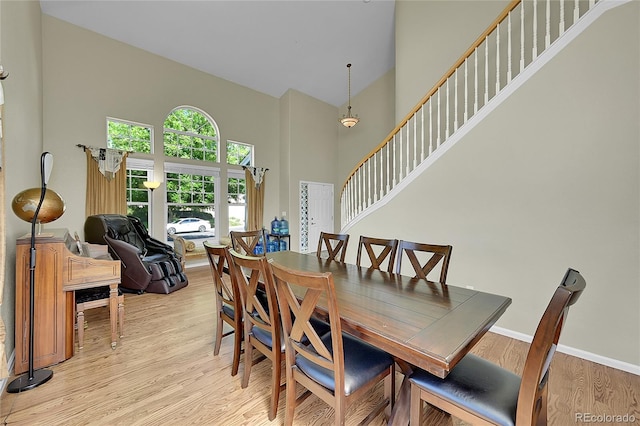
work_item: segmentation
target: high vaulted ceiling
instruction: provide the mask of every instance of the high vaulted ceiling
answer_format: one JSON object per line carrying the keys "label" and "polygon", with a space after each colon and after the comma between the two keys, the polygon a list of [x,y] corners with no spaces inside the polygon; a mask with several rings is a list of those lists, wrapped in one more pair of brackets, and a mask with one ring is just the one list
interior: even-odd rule
{"label": "high vaulted ceiling", "polygon": [[291,88],[338,107],[347,102],[347,63],[351,63],[351,91],[352,97],[395,66],[394,0],[238,0],[234,1],[212,0],[40,0],[43,13],[172,60],[278,98]]}

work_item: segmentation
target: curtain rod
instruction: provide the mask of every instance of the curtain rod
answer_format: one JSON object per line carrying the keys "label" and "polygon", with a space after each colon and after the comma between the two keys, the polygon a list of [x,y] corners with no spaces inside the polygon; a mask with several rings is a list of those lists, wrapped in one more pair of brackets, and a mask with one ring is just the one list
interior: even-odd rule
{"label": "curtain rod", "polygon": [[[110,148],[99,147],[95,147],[87,146],[83,144],[76,144],[76,146],[83,149],[83,151],[86,151],[88,149],[99,149],[103,150],[110,149]],[[117,150],[117,151],[130,153],[135,151],[121,150]]]}

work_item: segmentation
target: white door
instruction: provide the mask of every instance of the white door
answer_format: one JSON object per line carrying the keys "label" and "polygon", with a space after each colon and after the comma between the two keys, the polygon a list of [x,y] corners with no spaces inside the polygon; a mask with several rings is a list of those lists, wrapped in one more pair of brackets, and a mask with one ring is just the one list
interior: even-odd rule
{"label": "white door", "polygon": [[333,215],[334,207],[334,201],[333,184],[319,183],[310,183],[308,185],[308,222],[309,226],[308,231],[308,251],[312,252],[316,250],[321,231],[322,232],[334,232],[334,219]]}

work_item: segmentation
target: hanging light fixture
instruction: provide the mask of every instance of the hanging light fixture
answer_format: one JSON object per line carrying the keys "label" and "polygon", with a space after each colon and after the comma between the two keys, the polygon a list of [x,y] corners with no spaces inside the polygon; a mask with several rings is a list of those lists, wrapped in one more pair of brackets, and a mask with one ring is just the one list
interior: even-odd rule
{"label": "hanging light fixture", "polygon": [[354,126],[359,122],[359,118],[357,116],[352,116],[351,110],[350,97],[350,73],[351,63],[347,64],[348,74],[348,101],[347,114],[342,116],[344,117],[340,121],[345,127],[350,128]]}

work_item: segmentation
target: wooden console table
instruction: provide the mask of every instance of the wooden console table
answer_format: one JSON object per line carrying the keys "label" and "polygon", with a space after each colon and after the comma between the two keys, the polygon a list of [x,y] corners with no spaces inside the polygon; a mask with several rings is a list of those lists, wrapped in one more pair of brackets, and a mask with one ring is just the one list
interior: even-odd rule
{"label": "wooden console table", "polygon": [[[104,286],[110,286],[110,311],[112,348],[117,344],[117,289],[121,279],[121,268],[119,260],[101,260],[75,255],[67,247],[68,233],[66,229],[48,229],[46,233],[36,238],[35,298],[34,321],[34,370],[64,361],[73,355],[74,341],[75,290]],[[15,375],[28,371],[30,318],[29,313],[30,278],[30,235],[16,240]]]}

